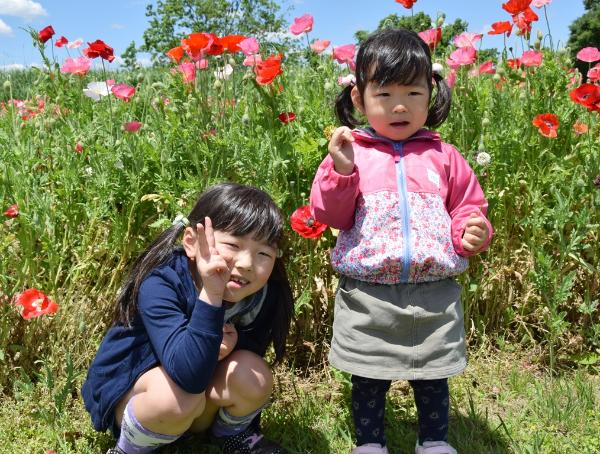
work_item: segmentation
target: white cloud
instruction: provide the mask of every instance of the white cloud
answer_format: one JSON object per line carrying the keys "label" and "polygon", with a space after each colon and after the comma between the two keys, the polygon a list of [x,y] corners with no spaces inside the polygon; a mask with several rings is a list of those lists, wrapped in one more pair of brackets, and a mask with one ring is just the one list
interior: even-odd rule
{"label": "white cloud", "polygon": [[118,30],[125,29],[125,26],[121,24],[115,23],[111,25],[111,28]]}
{"label": "white cloud", "polygon": [[45,16],[48,14],[40,3],[30,0],[0,0],[0,14],[19,17],[29,21],[40,16]]}
{"label": "white cloud", "polygon": [[11,64],[5,65],[0,66],[0,71],[5,71],[20,70],[24,70],[25,68],[26,67],[22,64],[15,63]]}
{"label": "white cloud", "polygon": [[0,35],[12,35],[12,31],[11,27],[6,24],[1,18],[0,21]]}

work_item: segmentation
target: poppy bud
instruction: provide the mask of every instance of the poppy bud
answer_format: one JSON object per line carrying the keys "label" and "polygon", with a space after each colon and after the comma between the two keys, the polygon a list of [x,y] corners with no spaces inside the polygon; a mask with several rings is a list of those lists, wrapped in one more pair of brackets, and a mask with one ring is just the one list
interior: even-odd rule
{"label": "poppy bud", "polygon": [[223,86],[222,85],[221,81],[217,79],[217,80],[214,81],[213,88],[218,89],[219,89]]}
{"label": "poppy bud", "polygon": [[537,34],[537,39],[540,41],[544,40],[543,39],[543,34],[540,29],[539,31],[538,29]]}
{"label": "poppy bud", "polygon": [[236,64],[236,62],[234,58],[232,57],[231,56],[228,60],[228,62],[231,66],[235,66]]}
{"label": "poppy bud", "polygon": [[138,83],[142,83],[144,80],[145,79],[145,75],[141,72],[136,75],[136,79]]}
{"label": "poppy bud", "polygon": [[497,73],[492,76],[492,77],[494,81],[499,82],[502,78],[500,74]]}
{"label": "poppy bud", "polygon": [[327,91],[329,91],[333,88],[333,84],[329,81],[327,81],[324,85],[324,89]]}
{"label": "poppy bud", "polygon": [[242,123],[247,124],[250,122],[250,118],[248,114],[246,113],[244,113],[241,119],[242,121]]}
{"label": "poppy bud", "polygon": [[8,92],[11,90],[11,84],[10,80],[6,80],[3,84],[3,89]]}
{"label": "poppy bud", "polygon": [[498,67],[496,73],[501,76],[506,74],[506,70],[503,66],[499,66],[501,67]]}
{"label": "poppy bud", "polygon": [[482,126],[488,126],[490,123],[490,121],[488,117],[484,117],[482,120]]}
{"label": "poppy bud", "polygon": [[541,40],[536,40],[534,44],[534,48],[537,50],[540,50],[541,48]]}
{"label": "poppy bud", "polygon": [[444,25],[445,18],[445,14],[440,14],[437,19],[436,23],[437,27],[442,27],[443,23]]}
{"label": "poppy bud", "polygon": [[525,91],[521,91],[519,95],[519,99],[522,100],[526,100],[528,97],[526,92]]}

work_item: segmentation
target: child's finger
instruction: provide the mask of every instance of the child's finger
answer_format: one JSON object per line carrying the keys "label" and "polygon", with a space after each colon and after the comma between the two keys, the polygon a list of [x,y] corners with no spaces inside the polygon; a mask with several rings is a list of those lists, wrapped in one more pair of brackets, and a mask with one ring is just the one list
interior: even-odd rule
{"label": "child's finger", "polygon": [[210,253],[215,255],[216,251],[216,244],[214,235],[214,231],[210,217],[205,217],[205,225],[206,239]]}
{"label": "child's finger", "polygon": [[198,246],[198,251],[201,257],[205,259],[210,256],[209,247],[206,237],[205,230],[204,226],[200,223],[196,223],[196,234]]}

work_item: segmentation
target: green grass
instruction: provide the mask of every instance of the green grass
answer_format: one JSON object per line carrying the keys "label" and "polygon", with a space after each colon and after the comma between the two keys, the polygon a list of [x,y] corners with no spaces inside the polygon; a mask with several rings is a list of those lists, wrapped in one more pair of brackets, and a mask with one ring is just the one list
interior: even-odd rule
{"label": "green grass", "polygon": [[[532,363],[532,359],[523,354],[478,352],[472,355],[466,372],[450,380],[452,398],[449,440],[461,454],[492,454],[513,453],[533,454],[596,453],[600,451],[600,415],[597,410],[600,399],[600,377],[584,370],[563,372],[559,375],[552,375]],[[330,369],[315,370],[308,374],[282,368],[277,371],[274,403],[264,412],[263,427],[268,436],[281,441],[292,454],[347,454],[352,448],[352,425],[348,402],[350,390],[349,377]],[[0,408],[0,453],[41,453],[51,448],[59,454],[82,453],[104,453],[114,442],[109,434],[99,434],[94,431],[76,391],[69,388],[61,412],[56,411],[56,397],[64,387],[64,380],[50,389],[46,378],[33,384],[24,379],[13,383],[14,398],[3,397]],[[390,453],[396,454],[413,452],[416,435],[416,414],[409,385],[405,382],[395,382],[389,394],[386,417],[386,431]],[[217,454],[218,450],[208,445],[204,437],[196,436],[159,451],[166,454],[200,453]]]}

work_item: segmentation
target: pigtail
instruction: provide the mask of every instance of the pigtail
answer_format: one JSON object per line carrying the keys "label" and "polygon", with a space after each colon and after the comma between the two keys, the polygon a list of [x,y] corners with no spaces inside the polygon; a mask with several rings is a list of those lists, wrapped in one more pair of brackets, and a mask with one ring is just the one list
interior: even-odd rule
{"label": "pigtail", "polygon": [[271,337],[275,354],[274,364],[280,363],[286,352],[286,343],[293,314],[294,300],[292,291],[286,271],[284,263],[281,258],[277,258],[269,281],[269,291],[274,293],[276,303],[272,326]]}
{"label": "pigtail", "polygon": [[335,102],[335,111],[338,118],[342,125],[353,128],[361,123],[354,118],[354,105],[352,101],[351,94],[354,84],[348,84],[338,95]]}
{"label": "pigtail", "polygon": [[186,226],[183,222],[177,222],[166,230],[136,259],[123,284],[117,296],[117,302],[114,315],[114,322],[123,324],[130,327],[137,312],[137,299],[140,287],[145,278],[156,268],[164,264],[172,255],[175,248],[175,244],[180,237]]}
{"label": "pigtail", "polygon": [[452,93],[450,88],[441,74],[434,71],[432,75],[435,82],[436,88],[437,88],[435,98],[429,109],[429,113],[425,125],[431,127],[436,127],[442,124],[450,113]]}

